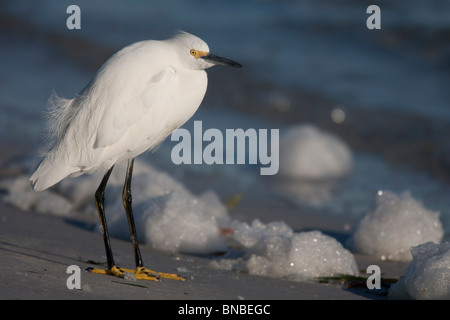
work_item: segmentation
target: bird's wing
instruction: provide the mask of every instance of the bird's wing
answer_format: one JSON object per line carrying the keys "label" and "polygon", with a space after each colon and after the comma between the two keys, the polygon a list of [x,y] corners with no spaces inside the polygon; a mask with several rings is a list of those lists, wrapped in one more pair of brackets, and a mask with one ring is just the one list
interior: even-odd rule
{"label": "bird's wing", "polygon": [[[144,117],[148,119],[149,114],[154,122],[162,122],[167,119],[172,98],[172,93],[169,88],[174,88],[175,78],[175,71],[172,67],[167,67],[153,76],[147,83],[143,90],[137,90],[127,99],[120,101],[116,101],[106,112],[98,128],[94,144],[94,148],[100,148],[110,146],[120,141],[126,135],[127,131],[138,125]],[[148,122],[148,126],[153,125]]]}

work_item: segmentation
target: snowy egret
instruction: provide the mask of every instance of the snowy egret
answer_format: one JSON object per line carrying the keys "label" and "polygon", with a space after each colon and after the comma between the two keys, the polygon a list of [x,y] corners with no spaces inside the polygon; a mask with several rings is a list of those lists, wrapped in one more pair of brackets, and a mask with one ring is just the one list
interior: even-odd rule
{"label": "snowy egret", "polygon": [[[161,41],[148,40],[132,44],[120,50],[108,59],[85,88],[71,100],[60,98],[54,95],[50,99],[51,105],[48,124],[49,131],[54,143],[30,178],[34,189],[38,191],[45,190],[65,178],[78,176],[87,173],[100,172],[105,174],[95,194],[95,201],[100,219],[102,233],[106,251],[108,270],[92,269],[94,273],[108,274],[123,277],[125,272],[133,272],[138,279],[155,280],[162,278],[183,280],[178,275],[155,272],[144,267],[138,243],[132,209],[131,182],[134,160],[136,156],[162,143],[173,131],[181,126],[195,113],[203,99],[207,88],[207,75],[204,70],[215,65],[225,65],[235,67],[243,67],[239,63],[209,53],[209,47],[202,39],[185,32],[181,32],[173,38]],[[116,163],[128,159],[128,166],[122,196],[124,206],[128,220],[135,259],[136,270],[118,268],[114,261],[107,228],[104,206],[104,193],[110,175]]]}

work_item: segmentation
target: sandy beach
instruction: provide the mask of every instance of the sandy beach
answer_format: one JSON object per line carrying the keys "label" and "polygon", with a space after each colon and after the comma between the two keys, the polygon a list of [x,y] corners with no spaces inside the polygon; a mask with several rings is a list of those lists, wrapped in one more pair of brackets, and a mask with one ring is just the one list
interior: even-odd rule
{"label": "sandy beach", "polygon": [[[387,297],[368,293],[366,289],[346,290],[337,284],[322,284],[311,282],[298,282],[226,271],[215,270],[207,265],[211,258],[182,254],[173,254],[152,249],[147,246],[141,246],[143,256],[149,267],[162,272],[179,272],[188,279],[183,282],[165,280],[156,283],[139,280],[134,282],[108,276],[96,275],[85,271],[81,272],[81,290],[68,290],[66,283],[67,279],[71,274],[65,273],[70,265],[77,265],[82,269],[96,266],[88,261],[104,263],[105,259],[101,235],[84,229],[76,221],[29,212],[24,212],[0,204],[0,226],[1,242],[0,259],[2,263],[2,271],[0,275],[0,299],[126,299],[177,300],[246,300],[347,299],[383,299]],[[118,265],[131,268],[133,261],[131,243],[122,240],[112,239],[112,245]],[[401,274],[405,265],[397,263],[381,263],[365,256],[356,256],[358,263],[362,268],[371,264],[379,264],[383,272],[383,277],[395,277]]]}

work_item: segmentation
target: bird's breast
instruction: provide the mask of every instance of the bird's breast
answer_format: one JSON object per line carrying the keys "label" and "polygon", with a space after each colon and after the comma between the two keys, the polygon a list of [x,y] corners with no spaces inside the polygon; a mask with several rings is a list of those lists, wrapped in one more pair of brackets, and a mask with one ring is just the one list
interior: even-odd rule
{"label": "bird's breast", "polygon": [[176,74],[179,78],[176,92],[171,93],[175,96],[175,110],[179,115],[184,117],[180,126],[190,118],[196,111],[200,105],[205,95],[207,88],[207,75],[205,71],[201,70],[176,70]]}

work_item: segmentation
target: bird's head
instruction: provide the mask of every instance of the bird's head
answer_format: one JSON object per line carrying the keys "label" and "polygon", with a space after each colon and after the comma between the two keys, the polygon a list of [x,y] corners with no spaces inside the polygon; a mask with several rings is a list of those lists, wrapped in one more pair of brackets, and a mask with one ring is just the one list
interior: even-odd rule
{"label": "bird's head", "polygon": [[208,45],[201,39],[193,35],[186,32],[181,32],[170,40],[175,44],[179,59],[183,66],[189,69],[202,70],[209,68],[215,65],[224,65],[233,67],[242,68],[242,65],[236,62],[210,53]]}

